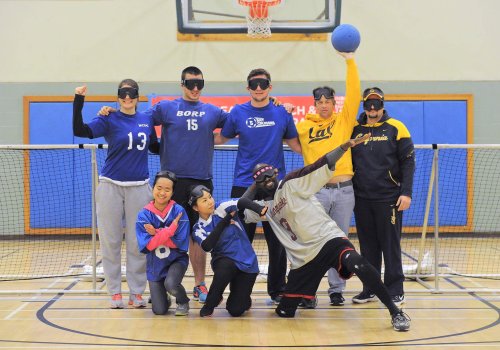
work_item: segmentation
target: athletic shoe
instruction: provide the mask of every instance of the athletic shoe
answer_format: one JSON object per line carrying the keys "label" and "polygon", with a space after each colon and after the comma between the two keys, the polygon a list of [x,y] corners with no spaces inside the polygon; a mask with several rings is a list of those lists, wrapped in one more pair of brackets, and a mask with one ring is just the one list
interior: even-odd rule
{"label": "athletic shoe", "polygon": [[111,298],[110,308],[113,309],[122,309],[124,308],[124,304],[122,299],[122,295],[118,293],[119,294],[114,294]]}
{"label": "athletic shoe", "polygon": [[214,310],[214,308],[210,308],[205,305],[200,309],[200,317],[212,317]]}
{"label": "athletic shoe", "polygon": [[309,309],[313,309],[317,307],[318,301],[316,297],[316,296],[311,299],[302,298],[298,306],[304,308]]}
{"label": "athletic shoe", "polygon": [[[205,304],[200,310],[200,317],[212,317],[214,310],[214,308],[210,308]],[[223,299],[222,295],[219,302],[217,305],[218,306],[222,303]]]}
{"label": "athletic shoe", "polygon": [[394,330],[399,331],[408,331],[410,327],[410,317],[401,310],[397,313],[392,315],[392,323]]}
{"label": "athletic shoe", "polygon": [[132,294],[129,296],[129,300],[128,305],[129,305],[135,308],[145,308],[147,304],[146,300],[143,299],[141,294]]}
{"label": "athletic shoe", "polygon": [[282,296],[280,295],[276,295],[278,296],[271,297],[271,301],[276,305],[278,305],[280,302],[282,298]]}
{"label": "athletic shoe", "polygon": [[376,294],[371,294],[364,291],[359,294],[353,297],[352,299],[353,303],[360,304],[366,303],[368,302],[375,301],[376,296],[374,295]]}
{"label": "athletic shoe", "polygon": [[398,305],[398,307],[405,303],[405,298],[404,294],[400,295],[397,295],[392,297],[392,300],[397,307]]}
{"label": "athletic shoe", "polygon": [[205,282],[201,282],[201,284],[197,286],[194,287],[193,292],[193,299],[199,301],[200,303],[204,303],[206,300],[208,292],[208,290],[206,287]]}
{"label": "athletic shoe", "polygon": [[189,312],[189,303],[186,303],[182,304],[178,304],[176,309],[175,314],[177,316],[187,316]]}
{"label": "athletic shoe", "polygon": [[342,294],[343,293],[332,293],[329,295],[330,299],[330,305],[335,306],[343,306],[345,300]]}

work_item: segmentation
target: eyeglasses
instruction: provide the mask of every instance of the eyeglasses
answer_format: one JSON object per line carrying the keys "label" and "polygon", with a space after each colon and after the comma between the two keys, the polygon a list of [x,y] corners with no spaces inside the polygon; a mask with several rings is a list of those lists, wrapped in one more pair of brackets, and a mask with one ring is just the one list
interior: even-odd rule
{"label": "eyeglasses", "polygon": [[123,87],[118,89],[118,97],[121,99],[125,99],[127,95],[132,99],[138,98],[139,94],[138,89],[131,87]]}
{"label": "eyeglasses", "polygon": [[249,80],[248,81],[248,87],[252,90],[256,90],[259,85],[261,89],[264,90],[268,89],[270,85],[270,80],[261,78],[257,78]]}
{"label": "eyeglasses", "polygon": [[363,102],[363,107],[365,111],[368,111],[373,110],[377,111],[382,109],[384,105],[384,101],[379,99],[368,99]]}
{"label": "eyeglasses", "polygon": [[204,193],[204,192],[211,193],[211,192],[206,186],[202,185],[197,185],[191,190],[190,195],[188,200],[188,204],[189,206],[193,206],[199,198],[203,197]]}
{"label": "eyeglasses", "polygon": [[204,87],[204,80],[202,79],[191,79],[185,80],[185,79],[181,81],[184,87],[185,86],[188,90],[192,90],[196,87],[199,89],[197,90],[202,90]]}
{"label": "eyeglasses", "polygon": [[329,88],[317,88],[313,90],[313,94],[314,100],[320,100],[323,95],[326,99],[333,99],[334,97],[335,92],[333,89]]}
{"label": "eyeglasses", "polygon": [[271,178],[276,175],[275,168],[271,166],[266,166],[256,171],[253,175],[253,177],[256,183],[260,183],[264,182],[269,178]]}

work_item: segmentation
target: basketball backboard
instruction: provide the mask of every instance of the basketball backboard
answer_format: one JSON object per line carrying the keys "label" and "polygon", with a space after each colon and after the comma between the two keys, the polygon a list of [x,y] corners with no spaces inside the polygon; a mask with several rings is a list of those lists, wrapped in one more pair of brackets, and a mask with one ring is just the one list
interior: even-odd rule
{"label": "basketball backboard", "polygon": [[[247,17],[250,12],[250,7],[239,3],[244,2],[250,2],[250,0],[239,1],[235,0],[176,0],[178,31],[185,34],[227,34],[246,33],[248,29],[247,24]],[[331,32],[340,22],[341,0],[282,0],[280,4],[268,7],[268,15],[271,20],[270,28],[272,33],[297,33],[306,34]]]}

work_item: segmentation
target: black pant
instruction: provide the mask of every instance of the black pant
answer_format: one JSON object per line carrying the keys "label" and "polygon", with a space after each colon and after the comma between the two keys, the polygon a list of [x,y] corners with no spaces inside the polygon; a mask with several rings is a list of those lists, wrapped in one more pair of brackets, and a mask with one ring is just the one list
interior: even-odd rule
{"label": "black pant", "polygon": [[187,178],[178,178],[177,182],[175,186],[174,191],[172,198],[175,202],[184,207],[188,216],[190,223],[190,232],[194,225],[198,220],[199,216],[197,212],[190,207],[187,203],[190,195],[190,191],[197,185],[203,185],[210,189],[213,194],[213,183],[211,179],[207,180],[202,180]]}
{"label": "black pant", "polygon": [[211,284],[209,290],[204,308],[212,309],[216,307],[220,302],[225,289],[229,283],[230,291],[226,304],[226,308],[231,315],[236,317],[242,314],[251,307],[251,293],[258,273],[247,273],[239,270],[234,262],[230,258],[222,257],[214,261],[212,267],[214,272],[214,276]]}
{"label": "black pant", "polygon": [[[285,290],[287,263],[286,252],[284,248],[277,238],[268,222],[262,222],[264,232],[264,236],[268,247],[268,253],[269,259],[267,281],[267,290],[272,299],[281,294]],[[246,232],[251,243],[253,241],[256,229],[256,224],[252,223],[250,224],[244,224]],[[247,188],[246,187],[232,186],[231,198],[239,198],[243,195]],[[256,199],[260,199],[258,193]]]}
{"label": "black pant", "polygon": [[[388,290],[391,296],[404,294],[403,288],[404,276],[402,266],[401,248],[402,212],[397,210],[396,201],[384,202],[375,202],[356,197],[354,211],[361,255],[365,257],[372,266],[379,272],[381,271],[382,261],[383,256],[385,268],[384,277],[384,283]],[[368,290],[364,287],[366,292],[373,292]]]}

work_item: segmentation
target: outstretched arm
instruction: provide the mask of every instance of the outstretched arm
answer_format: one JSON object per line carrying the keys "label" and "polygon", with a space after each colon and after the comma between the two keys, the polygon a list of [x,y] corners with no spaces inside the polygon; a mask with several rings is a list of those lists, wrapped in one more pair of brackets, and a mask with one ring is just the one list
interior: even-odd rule
{"label": "outstretched arm", "polygon": [[349,148],[355,147],[357,145],[369,139],[372,134],[368,133],[348,141],[331,151],[325,155],[328,165],[331,170],[334,170],[335,164]]}

